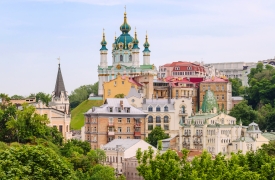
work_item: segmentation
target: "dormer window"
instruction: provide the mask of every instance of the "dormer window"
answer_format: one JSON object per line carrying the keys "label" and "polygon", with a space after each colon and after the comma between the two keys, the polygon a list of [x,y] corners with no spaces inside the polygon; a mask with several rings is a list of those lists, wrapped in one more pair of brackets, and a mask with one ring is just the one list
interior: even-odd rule
{"label": "dormer window", "polygon": [[113,112],[113,107],[110,107],[109,110],[111,112]]}
{"label": "dormer window", "polygon": [[161,110],[160,106],[157,106],[156,109],[157,112],[160,112]]}
{"label": "dormer window", "polygon": [[164,109],[165,112],[168,112],[168,106],[165,106]]}
{"label": "dormer window", "polygon": [[153,110],[153,109],[150,105],[148,108],[149,113],[150,112],[154,111]]}
{"label": "dormer window", "polygon": [[130,113],[130,108],[126,108],[126,113]]}
{"label": "dormer window", "polygon": [[188,65],[187,70],[192,70],[192,68],[193,67],[189,66]]}
{"label": "dormer window", "polygon": [[118,112],[121,112],[121,108],[119,106],[118,108]]}

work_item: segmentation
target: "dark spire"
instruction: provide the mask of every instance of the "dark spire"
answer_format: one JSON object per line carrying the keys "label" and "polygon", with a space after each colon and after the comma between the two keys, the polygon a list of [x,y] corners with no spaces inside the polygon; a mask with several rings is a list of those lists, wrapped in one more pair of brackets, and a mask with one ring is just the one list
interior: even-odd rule
{"label": "dark spire", "polygon": [[60,62],[58,65],[58,72],[56,82],[54,93],[55,93],[55,97],[60,97],[61,91],[64,91],[64,93],[66,92],[63,79],[62,76],[60,65]]}

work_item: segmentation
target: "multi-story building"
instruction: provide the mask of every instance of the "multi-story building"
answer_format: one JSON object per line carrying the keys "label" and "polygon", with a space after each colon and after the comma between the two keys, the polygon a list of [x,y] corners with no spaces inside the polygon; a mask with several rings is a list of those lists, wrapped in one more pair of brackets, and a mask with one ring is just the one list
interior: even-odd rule
{"label": "multi-story building", "polygon": [[220,71],[220,72],[228,78],[238,78],[242,80],[242,84],[245,86],[248,86],[247,79],[247,73],[245,73],[247,68],[247,67],[252,66],[258,64],[255,62],[226,62],[224,63],[210,63],[205,65],[207,66],[211,66],[216,67],[214,68]]}
{"label": "multi-story building", "polygon": [[105,39],[105,34],[103,31],[103,38],[101,42],[102,46],[100,50],[100,64],[98,67],[98,76],[99,80],[98,91],[98,95],[103,95],[103,83],[115,79],[118,74],[125,75],[131,77],[138,76],[144,74],[156,75],[157,71],[156,67],[150,63],[150,52],[149,47],[150,45],[148,41],[148,37],[146,34],[144,45],[143,43],[144,48],[143,53],[143,63],[144,64],[140,65],[139,54],[140,49],[138,45],[139,45],[139,41],[137,37],[137,31],[133,38],[129,33],[132,27],[128,24],[127,20],[126,11],[124,14],[124,21],[120,28],[122,33],[119,37],[115,38],[114,42],[112,45],[112,65],[108,67],[107,55],[108,51],[107,47],[107,43]]}
{"label": "multi-story building", "polygon": [[107,98],[115,98],[116,95],[121,94],[127,95],[131,88],[132,87],[136,88],[137,89],[141,89],[142,85],[133,79],[133,78],[125,76],[121,76],[119,73],[115,79],[111,80],[108,82],[104,82],[103,85],[103,89],[104,93],[103,96],[103,100],[105,100]]}
{"label": "multi-story building", "polygon": [[85,140],[91,143],[91,147],[96,149],[105,144],[115,139],[145,139],[145,118],[147,114],[140,110],[134,107],[128,103],[127,99],[115,98],[107,98],[102,106],[98,107],[93,107],[85,113]]}
{"label": "multi-story building", "polygon": [[211,90],[216,98],[218,106],[218,110],[225,111],[229,113],[232,107],[232,89],[231,82],[227,81],[229,80],[225,78],[211,77],[213,78],[207,79],[205,80],[200,83],[200,100],[199,98],[200,104],[200,109],[202,106],[202,102],[203,104],[204,97],[207,91],[207,90]]}
{"label": "multi-story building", "polygon": [[205,96],[204,102],[202,110],[197,114],[193,116],[189,117],[184,121],[180,122],[181,126],[179,133],[179,142],[180,148],[192,149],[196,149],[200,150],[204,149],[216,156],[220,152],[228,156],[232,152],[238,152],[238,150],[242,150],[244,154],[249,150],[256,150],[264,143],[268,143],[268,140],[262,136],[258,126],[256,123],[252,123],[248,126],[242,126],[241,122],[237,126],[237,119],[224,113],[217,113],[217,104],[216,99],[211,96]]}
{"label": "multi-story building", "polygon": [[127,180],[140,180],[144,179],[142,177],[138,175],[138,172],[136,168],[138,164],[136,157],[136,153],[139,148],[143,151],[148,149],[150,147],[156,152],[157,149],[149,144],[143,140],[139,139],[114,139],[114,140],[110,142],[102,147],[106,154],[106,164],[112,166],[115,170],[116,174],[120,175],[124,174]]}
{"label": "multi-story building", "polygon": [[179,123],[180,119],[184,119],[192,114],[192,97],[169,99],[171,98],[165,99],[149,99],[143,98],[133,87],[127,96],[127,98],[130,104],[140,109],[145,113],[148,114],[145,120],[145,129],[146,137],[156,126],[160,126],[170,137],[174,137],[178,135]]}
{"label": "multi-story building", "polygon": [[179,62],[174,62],[159,66],[158,78],[164,78],[169,76],[184,77],[205,77],[206,75],[205,67],[198,63],[195,63],[183,61],[177,61]]}

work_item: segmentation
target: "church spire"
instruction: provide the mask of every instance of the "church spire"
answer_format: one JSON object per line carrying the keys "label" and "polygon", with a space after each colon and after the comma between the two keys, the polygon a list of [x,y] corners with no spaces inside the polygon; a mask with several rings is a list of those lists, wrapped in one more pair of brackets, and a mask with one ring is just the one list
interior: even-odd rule
{"label": "church spire", "polygon": [[[56,80],[55,89],[54,91],[55,97],[60,97],[61,92],[63,91],[66,97],[66,93],[64,92],[66,92],[64,83],[62,75],[60,66],[60,62],[59,61],[58,68],[57,78]],[[60,60],[60,58],[57,59]]]}

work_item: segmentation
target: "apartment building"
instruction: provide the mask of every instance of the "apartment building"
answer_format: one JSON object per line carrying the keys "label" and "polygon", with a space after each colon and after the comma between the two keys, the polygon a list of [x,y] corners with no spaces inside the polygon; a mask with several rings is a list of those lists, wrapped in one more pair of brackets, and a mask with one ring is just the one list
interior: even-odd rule
{"label": "apartment building", "polygon": [[85,140],[91,143],[91,147],[95,149],[101,146],[106,144],[114,139],[145,139],[145,118],[147,114],[131,105],[128,103],[127,99],[115,98],[107,98],[102,106],[98,107],[93,107],[85,113]]}

